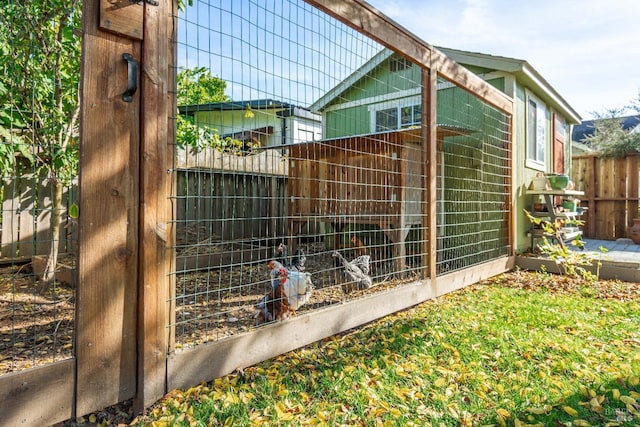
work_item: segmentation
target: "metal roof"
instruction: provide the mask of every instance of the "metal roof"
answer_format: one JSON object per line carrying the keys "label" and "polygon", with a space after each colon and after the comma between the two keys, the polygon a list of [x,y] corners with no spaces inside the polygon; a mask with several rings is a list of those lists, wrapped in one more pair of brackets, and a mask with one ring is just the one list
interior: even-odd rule
{"label": "metal roof", "polygon": [[[579,124],[574,126],[573,128],[571,137],[573,141],[585,143],[584,139],[589,136],[594,135],[597,121],[603,119],[595,119],[593,120],[586,120]],[[619,118],[621,125],[624,130],[632,130],[640,126],[640,115],[632,115]]]}

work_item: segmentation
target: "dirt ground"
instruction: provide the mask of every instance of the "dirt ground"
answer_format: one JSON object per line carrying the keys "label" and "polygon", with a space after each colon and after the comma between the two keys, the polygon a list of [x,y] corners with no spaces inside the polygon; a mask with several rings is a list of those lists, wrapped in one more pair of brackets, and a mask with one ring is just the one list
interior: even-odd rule
{"label": "dirt ground", "polygon": [[[0,374],[18,371],[73,357],[73,349],[75,321],[75,289],[70,283],[58,282],[42,293],[29,263],[0,266]],[[269,273],[266,260],[259,262],[214,269],[181,273],[176,276],[175,321],[175,349],[191,347],[247,331],[255,327],[256,303],[270,290]],[[301,244],[307,255],[306,271],[311,272],[315,290],[310,301],[298,311],[299,313],[339,303],[403,284],[416,279],[415,275],[409,274],[399,277],[389,274],[389,268],[380,265],[373,273],[374,286],[366,290],[354,290],[345,285],[343,275],[336,267],[330,251],[322,243]],[[178,247],[182,255],[193,249],[190,245],[200,233],[191,230],[182,234]],[[213,253],[231,249],[228,245],[218,243],[209,238],[207,242],[198,242],[199,252],[205,249]],[[62,259],[61,264],[74,265],[75,261]]]}
{"label": "dirt ground", "polygon": [[55,283],[47,291],[39,293],[37,281],[28,264],[0,267],[0,374],[29,368],[72,357],[73,347],[75,307],[75,289],[65,283]]}
{"label": "dirt ground", "polygon": [[[255,326],[256,304],[270,289],[269,272],[266,260],[260,263],[194,273],[178,276],[176,287],[176,348],[192,346],[208,341],[212,341],[249,330]],[[397,286],[417,279],[417,275],[409,273],[401,276],[391,274],[389,268],[378,268],[372,275],[374,286],[365,290],[358,290],[346,283],[340,267],[336,267],[330,251],[327,251],[322,243],[300,245],[307,255],[306,271],[312,273],[314,291],[309,302],[300,309],[298,313],[340,303]]]}

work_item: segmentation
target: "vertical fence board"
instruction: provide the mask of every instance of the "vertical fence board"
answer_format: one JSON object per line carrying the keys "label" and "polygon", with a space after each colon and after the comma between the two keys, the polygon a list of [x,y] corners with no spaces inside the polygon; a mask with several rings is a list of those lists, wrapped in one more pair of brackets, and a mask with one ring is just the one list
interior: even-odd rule
{"label": "vertical fence board", "polygon": [[16,190],[17,180],[5,181],[3,192],[4,198],[2,206],[2,257],[15,257],[19,250],[20,241],[19,240],[19,202],[15,195],[20,193]]}
{"label": "vertical fence board", "polygon": [[594,154],[577,156],[573,158],[573,173],[572,178],[576,184],[577,189],[584,191],[585,195],[582,199],[584,205],[588,206],[588,211],[582,218],[585,222],[585,237],[609,240],[627,237],[629,227],[632,223],[632,219],[638,215],[638,173],[638,155],[629,155],[623,158],[600,158]]}
{"label": "vertical fence board", "polygon": [[175,32],[172,26],[173,2],[162,2],[155,6],[145,4],[143,55],[144,61],[141,82],[141,96],[144,100],[141,116],[140,211],[140,242],[138,298],[138,382],[135,404],[136,410],[140,411],[160,398],[166,391],[165,385],[166,358],[168,346],[168,304],[169,290],[165,282],[170,266],[166,251],[167,235],[167,225],[171,218],[170,204],[166,193],[168,176],[166,172],[173,156],[173,151],[166,148],[175,146],[168,142],[170,108],[173,104],[168,101],[168,94],[176,90],[174,81],[169,81],[169,67],[170,37]]}
{"label": "vertical fence board", "polygon": [[627,228],[633,226],[633,219],[640,216],[639,204],[640,198],[640,155],[628,156],[628,192],[629,198],[627,207],[628,211],[627,224]]}
{"label": "vertical fence board", "polygon": [[127,64],[122,57],[125,52],[140,60],[139,43],[98,30],[98,2],[85,2],[83,6],[83,35],[81,127],[79,246],[83,248],[78,259],[78,276],[81,284],[78,288],[77,329],[77,414],[85,414],[133,397],[136,391],[136,348],[138,223],[139,93],[134,94],[132,103],[127,103],[121,98],[127,87]]}

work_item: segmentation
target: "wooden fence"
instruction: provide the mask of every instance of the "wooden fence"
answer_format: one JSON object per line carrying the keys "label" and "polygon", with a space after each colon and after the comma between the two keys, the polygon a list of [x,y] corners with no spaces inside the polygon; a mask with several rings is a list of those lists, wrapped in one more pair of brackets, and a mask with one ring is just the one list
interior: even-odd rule
{"label": "wooden fence", "polygon": [[594,154],[573,156],[572,179],[576,185],[577,189],[585,192],[580,205],[588,208],[583,218],[585,222],[584,231],[584,236],[588,238],[611,240],[628,237],[628,229],[633,223],[633,219],[640,215],[639,207],[640,155],[632,155],[622,158],[601,158]]}
{"label": "wooden fence", "polygon": [[[52,194],[51,186],[48,180],[33,176],[22,176],[5,181],[3,187],[1,249],[2,259],[8,259],[12,260],[28,258],[37,255],[48,255],[51,240],[50,229]],[[63,197],[63,205],[64,209],[60,233],[58,237],[60,244],[60,252],[68,252],[73,250],[73,243],[75,227],[67,227],[66,214],[68,206],[76,200],[77,194],[77,182],[72,186],[64,190]]]}

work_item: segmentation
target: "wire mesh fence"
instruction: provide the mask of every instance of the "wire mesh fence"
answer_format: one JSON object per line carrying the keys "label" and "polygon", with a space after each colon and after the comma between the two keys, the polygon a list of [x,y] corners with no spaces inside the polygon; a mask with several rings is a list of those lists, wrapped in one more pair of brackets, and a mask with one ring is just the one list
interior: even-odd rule
{"label": "wire mesh fence", "polygon": [[80,42],[80,6],[78,2],[64,2],[45,8],[29,3],[10,1],[3,4],[3,12],[0,16],[0,167],[2,175],[1,249],[0,266],[0,374],[42,365],[70,357],[73,351],[75,303],[75,261],[77,232],[74,221],[69,215],[69,207],[74,204],[77,193],[78,134],[77,125]]}
{"label": "wire mesh fence", "polygon": [[437,271],[443,273],[479,264],[510,254],[509,232],[511,169],[510,123],[508,115],[492,107],[475,95],[445,81],[440,81],[438,93],[438,119],[442,126],[454,128],[458,134],[440,139],[438,153],[438,197],[437,210],[438,214]]}
{"label": "wire mesh fence", "polygon": [[[509,250],[510,133],[508,117],[469,92],[442,80],[438,86],[437,121],[438,149],[437,266],[428,265],[429,231],[425,143],[423,135],[423,69],[396,52],[383,46],[300,0],[280,0],[263,2],[197,1],[178,15],[177,65],[178,83],[177,148],[172,199],[176,207],[175,290],[171,302],[176,312],[172,324],[176,348],[220,339],[287,316],[351,300],[426,277],[433,267],[439,273],[462,269],[506,255]],[[192,90],[196,75],[215,84],[216,90],[205,92]],[[269,269],[272,259],[285,265],[284,279],[278,269]]]}
{"label": "wire mesh fence", "polygon": [[[352,300],[427,277],[434,268],[438,275],[479,264],[509,254],[510,118],[466,90],[440,79],[437,93],[437,128],[436,265],[429,265],[430,231],[426,144],[424,137],[423,69],[398,52],[385,47],[301,0],[218,2],[196,0],[179,12],[175,72],[177,76],[176,155],[172,169],[175,243],[170,249],[175,268],[170,274],[173,343],[176,348],[224,338],[285,317]],[[76,243],[75,221],[69,214],[77,198],[77,84],[79,72],[79,5],[73,2],[71,8],[58,11],[60,25],[42,29],[65,28],[61,50],[53,52],[69,62],[47,61],[36,37],[3,51],[1,138],[3,153],[14,162],[3,164],[2,257],[0,372],[8,372],[73,356]],[[42,19],[33,10],[9,3],[3,43],[27,32],[28,23]],[[34,70],[43,64],[64,64],[60,69]],[[53,250],[57,251],[55,269],[46,269]],[[285,269],[270,268],[270,261],[279,261]],[[21,72],[32,79],[15,79]]]}

